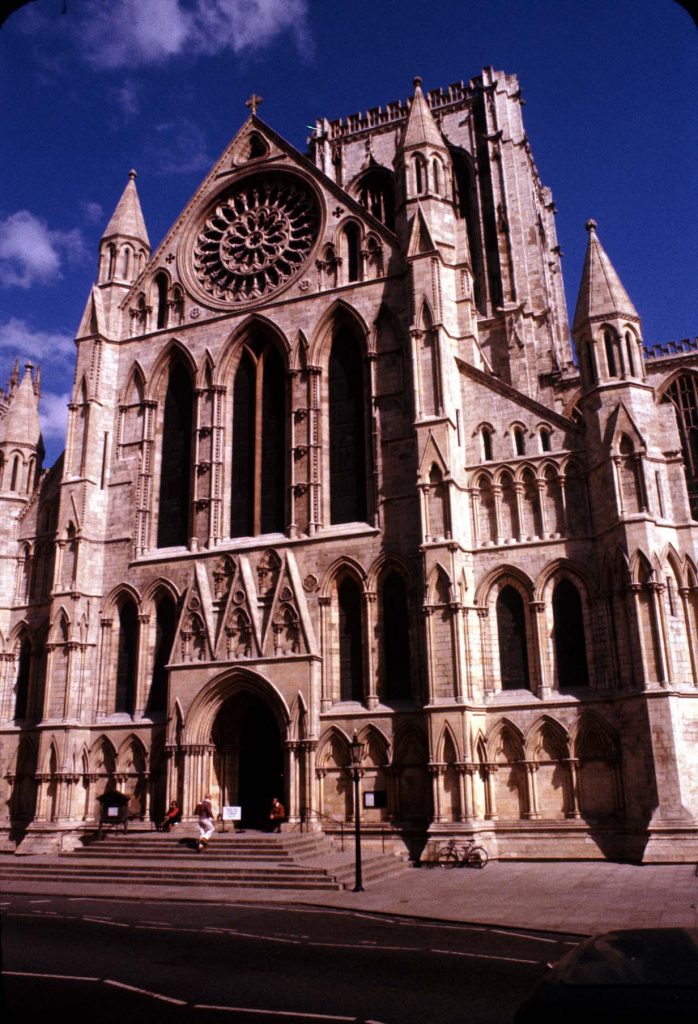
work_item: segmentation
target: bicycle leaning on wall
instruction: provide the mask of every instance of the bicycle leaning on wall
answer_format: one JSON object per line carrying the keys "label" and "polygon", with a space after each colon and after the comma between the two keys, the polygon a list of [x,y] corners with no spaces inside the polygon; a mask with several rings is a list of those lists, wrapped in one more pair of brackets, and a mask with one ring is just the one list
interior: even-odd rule
{"label": "bicycle leaning on wall", "polygon": [[430,843],[423,861],[424,865],[431,866],[437,865],[445,867],[468,867],[485,868],[489,858],[485,848],[476,844],[474,840],[457,841],[454,837],[445,841]]}

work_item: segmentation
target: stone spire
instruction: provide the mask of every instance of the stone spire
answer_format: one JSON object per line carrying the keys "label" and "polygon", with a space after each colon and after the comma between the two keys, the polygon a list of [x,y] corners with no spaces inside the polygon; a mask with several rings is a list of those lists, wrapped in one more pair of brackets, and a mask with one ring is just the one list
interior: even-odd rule
{"label": "stone spire", "polygon": [[442,134],[431,112],[430,108],[422,90],[422,81],[420,77],[415,77],[413,85],[415,89],[402,141],[403,149],[428,146],[442,150],[446,148]]}
{"label": "stone spire", "polygon": [[639,316],[608,256],[602,246],[596,233],[597,223],[593,220],[588,220],[586,226],[589,236],[588,244],[579,293],[573,321],[573,331],[577,331],[583,324],[603,320],[613,320],[622,318],[640,321]]}
{"label": "stone spire", "polygon": [[0,421],[0,444],[10,443],[22,447],[38,448],[41,441],[41,430],[38,411],[38,399],[32,374],[33,364],[28,362],[25,366],[25,372],[10,402],[4,417]]}
{"label": "stone spire", "polygon": [[137,175],[136,170],[130,170],[129,179],[115,210],[102,236],[102,242],[117,237],[131,239],[140,243],[150,250],[150,244],[135,183]]}

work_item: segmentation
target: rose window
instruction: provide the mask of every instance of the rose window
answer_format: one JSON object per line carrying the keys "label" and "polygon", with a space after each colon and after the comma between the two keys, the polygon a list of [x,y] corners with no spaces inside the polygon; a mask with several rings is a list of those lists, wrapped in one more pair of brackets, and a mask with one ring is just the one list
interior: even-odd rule
{"label": "rose window", "polygon": [[301,269],[309,255],[317,234],[319,217],[317,203],[311,191],[297,180],[279,176],[243,182],[220,200],[197,236],[194,248],[194,267],[197,280],[207,293],[216,300],[228,302],[244,302],[265,296],[293,278]]}

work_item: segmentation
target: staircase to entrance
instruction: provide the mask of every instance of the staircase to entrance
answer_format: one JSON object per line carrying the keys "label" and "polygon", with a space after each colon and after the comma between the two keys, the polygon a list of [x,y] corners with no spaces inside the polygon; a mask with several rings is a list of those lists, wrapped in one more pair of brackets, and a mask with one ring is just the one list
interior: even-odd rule
{"label": "staircase to entrance", "polygon": [[[0,872],[5,883],[13,883],[13,891],[19,891],[17,883],[41,884],[48,891],[75,885],[103,886],[106,892],[112,887],[132,884],[136,888],[165,886],[185,890],[210,888],[223,889],[249,888],[253,889],[338,890],[353,883],[353,855],[348,851],[338,851],[322,833],[295,833],[218,832],[213,836],[206,851],[197,854],[196,843],[198,832],[195,826],[181,825],[166,834],[150,831],[109,832],[101,839],[94,833],[86,834],[78,848],[68,853],[37,856],[3,856],[0,861]],[[364,882],[369,882],[407,870],[407,864],[393,855],[366,852],[363,859]]]}

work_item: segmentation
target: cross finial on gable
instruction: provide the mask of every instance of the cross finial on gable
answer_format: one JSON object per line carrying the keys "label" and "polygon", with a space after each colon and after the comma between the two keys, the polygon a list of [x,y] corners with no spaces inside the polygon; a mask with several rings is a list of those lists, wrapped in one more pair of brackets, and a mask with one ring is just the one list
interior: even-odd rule
{"label": "cross finial on gable", "polygon": [[245,105],[250,109],[252,115],[256,115],[256,111],[258,106],[263,102],[263,98],[259,96],[254,92],[249,99],[245,101]]}

